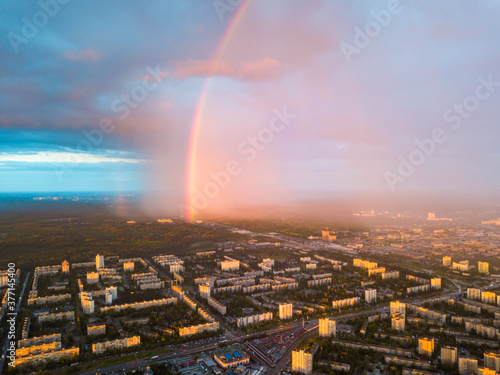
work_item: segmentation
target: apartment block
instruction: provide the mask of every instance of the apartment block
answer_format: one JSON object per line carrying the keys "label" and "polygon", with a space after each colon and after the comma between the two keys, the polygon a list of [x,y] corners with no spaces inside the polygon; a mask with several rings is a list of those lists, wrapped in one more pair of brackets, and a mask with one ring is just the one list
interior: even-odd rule
{"label": "apartment block", "polygon": [[434,350],[434,346],[435,342],[434,343],[434,338],[430,337],[423,337],[418,339],[418,354],[420,355],[424,355],[429,357],[433,355]]}
{"label": "apartment block", "polygon": [[486,351],[485,353],[484,351],[484,366],[491,369],[495,370],[496,372],[500,372],[500,354],[495,352],[490,351]]}
{"label": "apartment block", "polygon": [[357,267],[365,269],[373,269],[378,268],[378,264],[375,262],[371,262],[366,260],[358,259],[353,259],[353,264],[356,268]]}
{"label": "apartment block", "polygon": [[75,357],[79,355],[80,351],[79,347],[73,347],[69,348],[50,351],[23,357],[16,357],[16,366],[21,366],[26,364],[35,365],[41,364],[48,361],[52,361],[56,362],[62,359],[69,359]]}
{"label": "apartment block", "polygon": [[69,274],[70,272],[70,265],[68,261],[66,260],[65,259],[62,263],[62,273],[65,274]]}
{"label": "apartment block", "polygon": [[343,309],[341,308],[353,306],[356,304],[359,304],[361,301],[360,297],[354,297],[350,298],[339,300],[332,301],[332,305],[333,309]]}
{"label": "apartment block", "polygon": [[92,344],[92,354],[101,354],[109,350],[118,350],[125,349],[130,347],[135,346],[140,344],[140,336],[133,336],[119,339],[100,342]]}
{"label": "apartment block", "polygon": [[293,306],[291,303],[288,303],[284,304],[279,304],[279,319],[285,320],[283,319],[288,319],[292,318],[293,314]]}
{"label": "apartment block", "polygon": [[313,355],[302,350],[298,351],[292,351],[292,371],[301,373],[307,375],[312,375],[313,367]]}
{"label": "apartment block", "polygon": [[492,292],[485,291],[481,293],[481,300],[483,303],[492,304],[496,304],[496,293]]}
{"label": "apartment block", "polygon": [[399,279],[400,275],[399,271],[389,271],[391,272],[386,272],[382,273],[382,279],[384,280],[395,279]]}
{"label": "apartment block", "polygon": [[204,332],[215,331],[219,330],[219,323],[217,322],[211,322],[213,323],[209,323],[179,328],[179,336],[182,337],[188,336]]}
{"label": "apartment block", "polygon": [[99,276],[100,276],[98,272],[88,272],[86,275],[87,284],[95,284],[99,282]]}
{"label": "apartment block", "polygon": [[457,363],[458,357],[458,351],[456,347],[445,346],[441,346],[441,362],[444,363],[453,364]]}
{"label": "apartment block", "polygon": [[322,337],[329,337],[333,335],[334,337],[336,334],[336,321],[332,319],[326,318],[322,319],[319,319],[319,336]]}
{"label": "apartment block", "polygon": [[408,295],[413,294],[425,292],[430,290],[430,284],[423,284],[421,285],[410,287],[407,288],[407,293]]}
{"label": "apartment block", "polygon": [[209,284],[200,284],[199,287],[199,292],[201,297],[206,299],[210,298],[211,292],[211,288]]}
{"label": "apartment block", "polygon": [[103,323],[100,323],[96,324],[88,324],[87,327],[87,335],[91,336],[98,335],[105,335],[106,333],[106,325]]}
{"label": "apartment block", "polygon": [[467,291],[467,299],[476,300],[481,300],[481,290],[476,288],[468,288]]}
{"label": "apartment block", "polygon": [[405,314],[397,313],[396,313],[392,315],[391,322],[391,328],[394,330],[403,332],[405,329]]}
{"label": "apartment block", "polygon": [[483,273],[485,274],[489,273],[489,263],[487,262],[483,262],[479,261],[478,264],[478,269],[479,273]]}
{"label": "apartment block", "polygon": [[431,288],[433,289],[437,289],[437,290],[441,289],[441,278],[431,278]]}
{"label": "apartment block", "polygon": [[365,301],[368,303],[373,303],[377,301],[377,290],[375,289],[366,289],[365,292]]}
{"label": "apartment block", "polygon": [[38,321],[39,323],[48,322],[52,322],[60,320],[73,320],[74,318],[74,311],[68,311],[64,312],[56,313],[42,315],[38,316]]}
{"label": "apartment block", "polygon": [[476,375],[476,374],[478,370],[478,360],[474,358],[463,357],[459,357],[458,364],[459,362],[459,374],[462,375]]}
{"label": "apartment block", "polygon": [[332,282],[332,278],[323,278],[319,279],[311,280],[307,281],[307,283],[308,287],[311,287],[324,285],[331,284]]}
{"label": "apartment block", "polygon": [[227,311],[227,307],[225,306],[221,303],[215,300],[214,298],[210,297],[208,299],[208,304],[215,309],[222,315],[225,315]]}
{"label": "apartment block", "polygon": [[99,255],[96,255],[96,269],[104,268],[105,266],[104,261],[104,257],[105,256],[97,254]]}
{"label": "apartment block", "polygon": [[82,307],[83,312],[86,314],[90,314],[94,313],[95,305],[91,294],[89,293],[82,292],[81,294],[80,292],[80,299]]}
{"label": "apartment block", "polygon": [[240,266],[240,261],[236,260],[223,260],[225,261],[221,261],[221,270],[224,271],[230,271],[239,270]]}
{"label": "apartment block", "polygon": [[123,263],[123,270],[126,272],[133,272],[135,268],[135,263],[132,261],[128,261]]}
{"label": "apartment block", "polygon": [[469,262],[470,261],[467,260],[456,263],[458,262],[453,262],[452,265],[452,269],[464,272],[467,272],[469,269]]}
{"label": "apartment block", "polygon": [[386,268],[382,267],[376,267],[378,268],[368,269],[368,276],[371,276],[377,274],[384,274],[386,272]]}
{"label": "apartment block", "polygon": [[118,305],[112,306],[105,306],[100,309],[104,312],[113,310],[116,311],[120,311],[129,308],[137,310],[146,308],[150,307],[161,306],[169,304],[173,304],[177,302],[177,298],[173,297],[169,297],[171,298],[167,298],[156,300],[152,300],[127,304]]}
{"label": "apartment block", "polygon": [[252,315],[238,318],[237,321],[237,325],[238,327],[242,327],[247,326],[251,324],[257,324],[263,321],[273,320],[273,313],[271,312],[267,312],[267,313]]}
{"label": "apartment block", "polygon": [[402,314],[406,314],[406,304],[398,301],[391,301],[390,304],[390,312],[391,316],[394,314],[398,313]]}

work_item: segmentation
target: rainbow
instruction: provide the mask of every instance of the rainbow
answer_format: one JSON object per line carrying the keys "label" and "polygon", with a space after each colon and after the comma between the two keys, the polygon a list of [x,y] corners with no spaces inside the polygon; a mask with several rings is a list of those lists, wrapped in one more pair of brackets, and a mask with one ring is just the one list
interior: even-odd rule
{"label": "rainbow", "polygon": [[195,114],[193,118],[188,146],[185,173],[184,210],[184,214],[187,221],[192,222],[194,218],[193,193],[195,182],[195,178],[197,154],[197,147],[205,104],[212,78],[215,76],[220,60],[229,41],[251,0],[244,0],[237,10],[223,36],[214,56],[209,74],[205,81],[195,109]]}

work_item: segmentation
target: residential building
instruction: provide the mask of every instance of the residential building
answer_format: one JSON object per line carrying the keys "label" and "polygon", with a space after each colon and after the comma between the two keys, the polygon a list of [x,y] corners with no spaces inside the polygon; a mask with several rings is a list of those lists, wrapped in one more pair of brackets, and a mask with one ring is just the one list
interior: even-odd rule
{"label": "residential building", "polygon": [[461,357],[460,356],[458,361],[459,365],[459,374],[462,375],[474,375],[477,373],[478,369],[478,360],[473,358]]}
{"label": "residential building", "polygon": [[225,306],[221,303],[215,300],[214,298],[210,297],[208,299],[208,304],[215,309],[222,315],[225,315],[227,311],[227,307]]}
{"label": "residential building", "polygon": [[361,300],[360,297],[354,297],[350,298],[346,298],[346,299],[332,301],[332,305],[333,309],[339,309],[339,310],[345,307],[349,307],[354,305],[360,303]]}
{"label": "residential building", "polygon": [[96,269],[104,268],[105,266],[104,261],[104,257],[105,256],[97,254],[99,255],[96,255]]}
{"label": "residential building", "polygon": [[492,304],[496,304],[496,293],[492,292],[485,291],[481,293],[481,300],[483,303]]}
{"label": "residential building", "polygon": [[210,322],[212,323],[207,323],[203,324],[179,328],[179,336],[182,337],[188,336],[204,332],[213,331],[217,331],[219,328],[219,323],[217,322]]}
{"label": "residential building", "polygon": [[488,368],[493,369],[497,372],[500,372],[500,354],[495,352],[490,351],[486,351],[485,353],[484,351],[484,366]]}
{"label": "residential building", "polygon": [[451,267],[452,263],[452,258],[449,256],[444,256],[443,259],[443,266],[447,267]]}
{"label": "residential building", "polygon": [[94,313],[94,302],[90,293],[81,292],[80,296],[82,307],[82,309],[85,314],[90,314]]}
{"label": "residential building", "polygon": [[467,291],[467,299],[476,300],[481,300],[481,290],[476,288],[468,288]]}
{"label": "residential building", "polygon": [[368,276],[371,276],[375,274],[384,274],[386,272],[386,268],[382,267],[376,267],[378,268],[368,269]]}
{"label": "residential building", "polygon": [[129,308],[136,310],[152,307],[173,304],[177,302],[177,298],[173,297],[168,298],[151,300],[133,303],[129,303],[120,305],[108,306],[101,307],[101,312],[112,311],[120,311]]}
{"label": "residential building", "polygon": [[334,337],[336,334],[336,321],[332,319],[328,318],[323,318],[325,319],[319,319],[319,336],[322,337],[329,337],[333,335]]}
{"label": "residential building", "polygon": [[483,262],[479,261],[478,264],[478,269],[479,273],[485,273],[485,274],[489,273],[489,263],[487,262]]}
{"label": "residential building", "polygon": [[445,346],[441,346],[441,363],[444,363],[453,364],[457,363],[458,357],[458,352],[456,347]]}
{"label": "residential building", "polygon": [[134,336],[108,341],[100,342],[92,344],[92,354],[101,354],[109,350],[119,350],[135,346],[140,344],[140,336]]}
{"label": "residential building", "polygon": [[418,353],[419,355],[432,356],[432,355],[434,351],[434,338],[430,337],[423,337],[418,339]]}
{"label": "residential building", "polygon": [[365,292],[365,301],[368,303],[373,303],[377,301],[377,290],[375,289],[366,289]]}
{"label": "residential building", "polygon": [[353,264],[356,268],[357,267],[365,269],[373,269],[378,268],[378,264],[375,262],[371,262],[366,260],[358,259],[353,259]]}
{"label": "residential building", "polygon": [[469,270],[469,262],[470,261],[467,260],[456,263],[458,262],[453,262],[452,264],[452,268],[459,271],[466,272]]}
{"label": "residential building", "polygon": [[301,373],[307,375],[312,375],[313,367],[313,355],[302,350],[298,351],[292,351],[292,371]]}
{"label": "residential building", "polygon": [[99,282],[99,273],[97,272],[88,272],[86,275],[87,280],[87,284],[95,284]]}
{"label": "residential building", "polygon": [[238,260],[233,260],[235,259],[231,260],[227,260],[221,261],[221,270],[224,271],[230,271],[239,270],[240,266],[240,261]]}
{"label": "residential building", "polygon": [[273,314],[272,312],[268,312],[266,313],[258,314],[254,315],[241,317],[237,319],[237,326],[239,327],[243,327],[252,324],[257,324],[263,321],[273,320]]}
{"label": "residential building", "polygon": [[279,319],[285,320],[283,319],[288,319],[292,318],[293,314],[293,306],[291,303],[288,303],[284,304],[279,304]]}
{"label": "residential building", "polygon": [[88,324],[87,327],[87,335],[91,336],[96,335],[105,335],[106,333],[106,325],[103,323],[98,323],[94,324]]}
{"label": "residential building", "polygon": [[65,259],[62,263],[62,273],[65,274],[69,274],[70,272],[70,265],[68,261],[66,260]]}
{"label": "residential building", "polygon": [[400,275],[399,271],[389,271],[391,272],[386,272],[382,273],[382,279],[384,280],[395,279],[399,279]]}
{"label": "residential building", "polygon": [[495,375],[498,373],[495,370],[480,366],[479,366],[477,370],[477,375]]}
{"label": "residential building", "polygon": [[441,289],[441,278],[431,278],[431,288],[434,289]]}
{"label": "residential building", "polygon": [[128,261],[123,263],[123,268],[125,272],[133,272],[135,268],[135,263],[132,261]]}
{"label": "residential building", "polygon": [[211,288],[209,284],[200,284],[199,287],[199,292],[201,297],[206,299],[210,298],[211,292]]}
{"label": "residential building", "polygon": [[391,320],[391,328],[394,330],[403,332],[405,329],[405,314],[397,313],[395,314],[393,314]]}
{"label": "residential building", "polygon": [[398,301],[391,301],[390,304],[390,312],[391,316],[396,313],[405,314],[406,312],[406,304]]}

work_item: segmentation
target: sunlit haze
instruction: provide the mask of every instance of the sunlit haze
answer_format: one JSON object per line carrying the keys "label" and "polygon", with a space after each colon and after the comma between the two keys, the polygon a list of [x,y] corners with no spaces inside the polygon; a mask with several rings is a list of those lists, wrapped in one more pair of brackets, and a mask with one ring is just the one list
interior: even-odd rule
{"label": "sunlit haze", "polygon": [[214,214],[245,216],[249,212],[276,213],[279,206],[299,215],[374,208],[431,209],[433,205],[473,207],[498,203],[500,180],[499,134],[500,52],[498,41],[500,5],[496,1],[412,2],[384,1],[282,1],[247,0],[238,2],[154,1],[146,3],[64,1],[44,11],[37,2],[3,1],[0,28],[2,32],[0,94],[0,192],[44,192],[101,191],[142,193],[146,212],[182,215],[189,219]]}

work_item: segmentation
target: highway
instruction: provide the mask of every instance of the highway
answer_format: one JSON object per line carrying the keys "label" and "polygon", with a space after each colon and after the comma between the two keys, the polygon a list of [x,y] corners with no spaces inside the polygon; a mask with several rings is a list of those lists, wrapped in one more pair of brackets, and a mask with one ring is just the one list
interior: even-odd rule
{"label": "highway", "polygon": [[302,339],[312,337],[316,333],[319,326],[316,325],[310,329],[301,336],[297,337],[297,338],[293,343],[286,351],[283,355],[281,359],[277,362],[274,368],[268,370],[268,375],[276,375],[280,374],[282,370],[286,368],[290,358],[291,352],[297,348],[297,346]]}
{"label": "highway", "polygon": [[[139,368],[143,368],[152,363],[158,363],[172,358],[195,354],[205,351],[216,349],[218,345],[199,345],[192,347],[178,350],[174,353],[160,355],[152,361],[151,360],[139,359],[103,368],[98,371],[93,370],[80,373],[86,375],[93,375],[97,373],[107,373],[125,371],[131,370]],[[313,327],[301,336],[297,337],[293,344],[287,350],[279,362],[277,362],[275,368],[269,370],[271,375],[278,374],[285,368],[287,363],[290,359],[291,352],[303,338],[312,336],[317,330],[318,319],[312,319],[305,322],[309,325],[313,324]],[[270,335],[300,327],[303,323],[292,323],[265,331],[241,336],[227,341],[228,345],[245,342],[261,336]],[[376,308],[352,313],[336,317],[336,320],[344,320],[353,318],[360,315],[375,312],[383,312],[388,310],[388,306]]]}
{"label": "highway", "polygon": [[[205,351],[216,349],[217,345],[196,345],[189,348],[177,350],[175,353],[171,353],[160,355],[152,361],[151,360],[139,359],[103,368],[96,372],[95,370],[84,372],[81,374],[88,375],[93,375],[97,373],[107,373],[125,371],[141,368],[145,368],[148,364],[162,362],[168,359],[199,353]],[[314,324],[313,328],[309,330],[304,334],[296,339],[293,344],[289,347],[280,360],[276,363],[275,367],[268,370],[270,375],[277,375],[286,367],[289,360],[291,352],[304,337],[312,336],[317,330],[318,319],[313,319],[306,321],[308,325]],[[232,338],[228,335],[229,339],[225,342],[229,345],[249,341],[262,336],[274,334],[291,329],[300,327],[302,322],[293,322],[282,326],[265,331],[252,334],[244,335]],[[332,316],[336,321],[343,321],[355,318],[360,315],[389,312],[389,305],[384,306],[374,306],[370,309],[365,309],[342,315]],[[405,300],[405,302],[421,302],[416,304],[424,303],[427,299],[421,300],[417,297]],[[451,297],[459,293],[447,294]]]}
{"label": "highway", "polygon": [[[211,345],[199,345],[189,348],[176,350],[175,353],[169,353],[160,355],[152,361],[151,360],[139,359],[103,368],[98,371],[94,370],[83,372],[80,374],[87,375],[93,375],[97,373],[107,373],[121,371],[125,370],[126,371],[144,367],[152,363],[157,363],[165,361],[165,360],[183,356],[196,354],[205,351],[216,349],[218,346],[215,344]],[[228,346],[229,345],[253,339],[260,336],[269,335],[288,330],[293,328],[297,328],[302,325],[298,323],[296,324],[289,324],[280,328],[276,328],[266,331],[258,333],[246,335],[227,341]],[[317,320],[311,320],[311,322],[317,322]]]}

